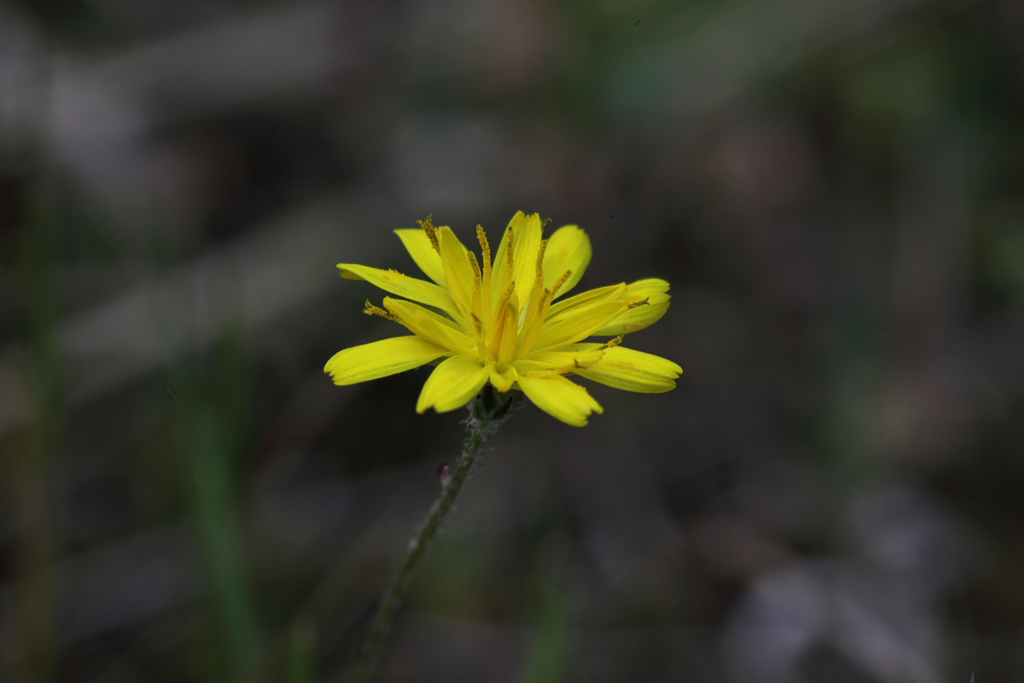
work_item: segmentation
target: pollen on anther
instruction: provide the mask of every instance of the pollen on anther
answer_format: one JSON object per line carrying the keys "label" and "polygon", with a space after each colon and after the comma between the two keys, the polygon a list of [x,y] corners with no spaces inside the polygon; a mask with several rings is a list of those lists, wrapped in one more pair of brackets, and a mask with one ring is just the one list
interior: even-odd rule
{"label": "pollen on anther", "polygon": [[474,274],[474,284],[477,289],[479,289],[481,285],[481,270],[474,254],[467,251],[467,257]]}
{"label": "pollen on anther", "polygon": [[628,304],[628,309],[626,310],[631,310],[640,306],[649,305],[649,297],[648,297],[641,300]]}
{"label": "pollen on anther", "polygon": [[572,275],[572,270],[566,270],[554,283],[550,290],[550,295],[553,299],[557,294],[558,291]]}
{"label": "pollen on anther", "polygon": [[620,335],[611,339],[604,344],[599,348],[602,350],[606,350],[614,347],[619,345],[623,341],[623,337],[624,336]]}
{"label": "pollen on anther", "polygon": [[484,230],[481,225],[477,225],[476,232],[481,249],[482,259],[485,265],[485,267],[491,263],[491,256],[489,244]]}
{"label": "pollen on anther", "polygon": [[365,300],[363,313],[367,315],[375,315],[389,320],[395,322],[400,322],[397,316],[389,311],[374,305],[368,300]]}
{"label": "pollen on anther", "polygon": [[432,214],[427,216],[424,220],[418,220],[416,221],[426,233],[435,251],[439,251],[439,245],[436,233],[436,229],[432,224]]}
{"label": "pollen on anther", "polygon": [[539,282],[543,282],[543,262],[547,244],[547,240],[541,240],[536,263],[536,274]]}

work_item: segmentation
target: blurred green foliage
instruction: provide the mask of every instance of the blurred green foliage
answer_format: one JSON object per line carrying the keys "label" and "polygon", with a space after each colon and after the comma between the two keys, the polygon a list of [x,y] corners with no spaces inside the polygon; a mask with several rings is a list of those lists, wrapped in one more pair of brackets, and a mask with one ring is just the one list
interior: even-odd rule
{"label": "blurred green foliage", "polygon": [[1021,414],[1024,403],[1024,60],[1019,3],[861,0],[421,3],[94,2],[0,3],[0,676],[15,681],[339,680],[376,593],[436,490],[435,468],[457,451],[462,415],[415,415],[422,372],[339,389],[320,370],[335,350],[390,334],[387,323],[358,313],[373,288],[336,279],[335,261],[414,269],[391,232],[431,213],[467,239],[478,222],[493,232],[519,208],[587,229],[596,253],[582,286],[657,276],[673,282],[673,309],[635,344],[685,367],[678,390],[660,398],[592,390],[607,411],[581,432],[525,408],[498,435],[416,583],[382,660],[380,681],[915,681],[1016,680],[1024,677]]}

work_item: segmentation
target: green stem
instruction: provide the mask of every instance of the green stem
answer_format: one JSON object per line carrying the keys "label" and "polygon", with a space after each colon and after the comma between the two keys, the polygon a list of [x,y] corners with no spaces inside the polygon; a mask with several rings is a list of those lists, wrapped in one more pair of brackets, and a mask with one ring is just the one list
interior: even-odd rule
{"label": "green stem", "polygon": [[382,593],[366,635],[358,652],[353,670],[352,683],[363,683],[368,680],[377,650],[395,612],[403,599],[413,574],[431,542],[445,521],[472,467],[486,436],[494,431],[517,401],[518,392],[499,394],[489,385],[470,403],[470,416],[467,422],[467,435],[458,461],[449,481],[443,485],[442,492],[431,508],[423,524],[410,540],[404,557]]}

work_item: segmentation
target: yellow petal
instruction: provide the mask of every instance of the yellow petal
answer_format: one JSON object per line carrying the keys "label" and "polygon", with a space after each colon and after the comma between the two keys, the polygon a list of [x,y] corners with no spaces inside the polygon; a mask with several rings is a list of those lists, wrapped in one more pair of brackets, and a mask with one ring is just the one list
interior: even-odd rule
{"label": "yellow petal", "polygon": [[[512,280],[514,269],[509,268],[508,246],[509,234],[509,228],[507,228],[494,255],[492,264],[491,287],[491,302],[497,302],[502,298]],[[519,211],[510,223],[510,228],[517,223],[517,218],[523,214]]]}
{"label": "yellow petal", "polygon": [[421,229],[411,229],[407,228],[394,230],[415,262],[428,277],[443,288],[446,283],[439,253],[433,247],[425,231]]}
{"label": "yellow petal", "polygon": [[564,422],[573,426],[583,426],[587,424],[587,418],[591,412],[602,413],[603,409],[582,387],[560,376],[536,378],[519,375],[518,384],[524,393],[537,407]]}
{"label": "yellow petal", "polygon": [[471,256],[449,227],[441,227],[436,230],[439,242],[440,256],[447,284],[447,288],[453,298],[464,314],[468,315],[472,308],[475,279],[474,272],[468,260]]}
{"label": "yellow petal", "polygon": [[595,334],[600,329],[608,325],[625,312],[625,305],[621,300],[626,285],[620,285],[618,290],[604,298],[575,308],[556,318],[545,320],[533,346],[534,352],[575,343]]}
{"label": "yellow petal", "polygon": [[517,295],[513,292],[505,305],[504,312],[504,320],[500,328],[501,332],[501,336],[498,340],[498,348],[495,354],[500,361],[511,362],[517,339],[517,324],[520,316]]}
{"label": "yellow petal", "polygon": [[659,356],[616,346],[607,349],[599,362],[588,367],[575,370],[575,373],[587,379],[623,390],[644,393],[661,393],[675,388],[675,380],[682,372],[681,367],[675,363]]}
{"label": "yellow petal", "polygon": [[338,264],[341,276],[346,279],[357,280],[364,280],[390,293],[437,308],[453,316],[458,314],[456,306],[446,291],[437,285],[401,274],[393,270],[385,270],[354,264]]}
{"label": "yellow petal", "polygon": [[527,360],[551,367],[571,367],[576,368],[589,367],[600,361],[603,356],[605,349],[602,345],[593,344],[594,349],[584,349],[576,350],[576,346],[554,351],[547,351],[531,354]]}
{"label": "yellow petal", "polygon": [[474,354],[476,342],[457,327],[449,320],[412,302],[384,297],[384,307],[399,318],[401,323],[405,325],[417,335],[439,346],[464,354]]}
{"label": "yellow petal", "polygon": [[516,292],[521,302],[527,302],[534,283],[541,238],[541,223],[539,214],[524,215],[520,210],[511,220],[505,232],[495,257],[492,272],[492,287],[491,300],[496,301],[501,297],[507,284],[506,278],[508,234],[511,229],[513,235],[513,268],[509,279],[516,283]]}
{"label": "yellow petal", "polygon": [[536,280],[537,264],[542,234],[540,214],[527,215],[517,231],[515,240],[514,261],[514,273],[513,278],[516,283],[516,292],[521,302],[527,302]]}
{"label": "yellow petal", "polygon": [[567,293],[578,283],[591,259],[592,252],[590,241],[586,233],[576,226],[566,225],[555,231],[548,240],[543,263],[544,287],[550,289],[554,283],[567,269],[573,273],[558,291],[557,296]]}
{"label": "yellow petal", "polygon": [[489,376],[488,369],[476,358],[458,355],[447,359],[437,366],[426,381],[417,403],[417,412],[422,413],[432,407],[438,412],[450,411],[465,405],[477,394],[487,381]]}
{"label": "yellow petal", "polygon": [[401,336],[345,349],[335,354],[326,364],[324,369],[337,385],[348,385],[400,373],[423,365],[450,352],[417,336]]}
{"label": "yellow petal", "polygon": [[591,305],[600,300],[606,299],[610,296],[627,291],[622,289],[623,285],[619,284],[588,290],[551,305],[546,316],[545,324],[552,322],[584,306]]}
{"label": "yellow petal", "polygon": [[493,362],[488,364],[489,378],[491,383],[498,391],[503,393],[509,391],[518,378],[518,374],[516,368],[512,365],[508,364],[504,364],[504,371],[498,371],[497,364]]}
{"label": "yellow petal", "polygon": [[647,304],[637,306],[627,311],[603,328],[593,333],[598,336],[615,336],[635,332],[657,322],[665,313],[669,306],[670,295],[668,293],[669,285],[666,281],[658,279],[645,279],[628,285],[628,291],[625,299],[627,303],[634,303],[647,299]]}

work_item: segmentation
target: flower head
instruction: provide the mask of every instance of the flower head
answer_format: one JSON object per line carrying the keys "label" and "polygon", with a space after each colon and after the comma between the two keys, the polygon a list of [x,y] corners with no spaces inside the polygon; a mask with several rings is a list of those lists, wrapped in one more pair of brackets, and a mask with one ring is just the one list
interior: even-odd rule
{"label": "flower head", "polygon": [[[673,389],[682,368],[667,359],[621,347],[622,336],[656,322],[669,307],[668,283],[655,278],[603,287],[555,301],[575,287],[591,258],[590,238],[576,226],[563,226],[544,241],[539,215],[515,214],[494,253],[481,226],[476,228],[482,259],[464,247],[449,227],[434,227],[429,217],[416,229],[395,230],[413,259],[432,282],[357,264],[338,264],[342,278],[365,280],[399,298],[385,297],[381,308],[367,301],[364,313],[381,316],[404,326],[412,333],[342,350],[329,359],[324,369],[338,385],[352,384],[409,370],[442,359],[424,384],[416,410],[450,411],[466,404],[489,382],[501,393],[517,388],[538,407],[569,425],[584,426],[590,413],[604,411],[583,387],[565,378],[571,374],[627,391],[658,393]],[[583,342],[591,336],[613,337],[608,342]]]}

